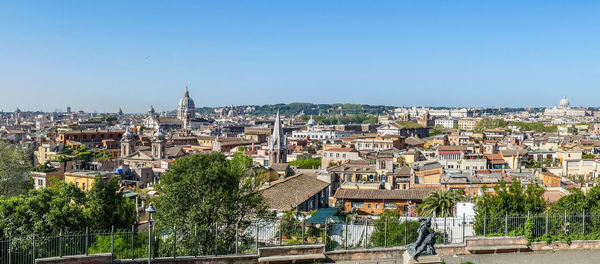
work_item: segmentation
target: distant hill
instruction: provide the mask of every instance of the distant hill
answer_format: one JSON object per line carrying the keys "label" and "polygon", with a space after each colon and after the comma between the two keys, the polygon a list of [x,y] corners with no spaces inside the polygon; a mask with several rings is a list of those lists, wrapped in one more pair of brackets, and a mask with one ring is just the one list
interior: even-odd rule
{"label": "distant hill", "polygon": [[[291,103],[287,104],[256,105],[236,106],[236,108],[243,108],[252,107],[255,109],[248,114],[259,116],[273,115],[279,110],[282,115],[287,116],[296,115],[302,113],[306,115],[313,115],[317,116],[320,115],[335,114],[340,112],[345,115],[362,114],[378,115],[380,114],[391,113],[396,107],[392,106],[357,104],[323,104],[301,103]],[[199,114],[214,114],[216,109],[223,108],[221,107],[205,107],[196,109]],[[231,109],[231,107],[224,107],[227,109]]]}

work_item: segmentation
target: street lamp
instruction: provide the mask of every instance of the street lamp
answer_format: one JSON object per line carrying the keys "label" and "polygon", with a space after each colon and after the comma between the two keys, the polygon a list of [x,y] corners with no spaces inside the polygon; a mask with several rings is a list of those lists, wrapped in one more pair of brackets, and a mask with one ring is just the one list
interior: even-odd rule
{"label": "street lamp", "polygon": [[149,215],[148,224],[149,222],[148,231],[148,236],[149,234],[148,240],[149,244],[148,251],[148,264],[152,263],[151,262],[152,250],[152,227],[154,220],[152,217],[154,213],[156,213],[157,210],[154,207],[152,202],[151,202],[148,208],[145,209],[146,213],[150,214]]}

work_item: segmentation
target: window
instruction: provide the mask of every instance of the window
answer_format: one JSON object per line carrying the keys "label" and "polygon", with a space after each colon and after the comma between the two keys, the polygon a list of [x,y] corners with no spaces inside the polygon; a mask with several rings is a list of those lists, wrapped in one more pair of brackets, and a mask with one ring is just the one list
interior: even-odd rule
{"label": "window", "polygon": [[79,188],[79,182],[76,182],[76,187]]}
{"label": "window", "polygon": [[376,209],[380,209],[380,204],[376,204]]}
{"label": "window", "polygon": [[86,188],[86,183],[83,183],[82,186],[82,187],[85,192]]}
{"label": "window", "polygon": [[368,209],[372,208],[371,207],[371,204],[367,204]]}
{"label": "window", "polygon": [[336,153],[336,158],[339,158],[340,156],[340,154],[338,153]]}
{"label": "window", "polygon": [[387,175],[380,175],[380,182],[387,182]]}
{"label": "window", "polygon": [[344,154],[341,156],[345,159],[346,158],[346,154]]}
{"label": "window", "polygon": [[40,186],[43,186],[43,180],[42,179],[38,179],[38,184],[36,185]]}
{"label": "window", "polygon": [[397,205],[396,202],[386,202],[388,201],[384,202],[384,209],[397,209]]}
{"label": "window", "polygon": [[364,208],[364,201],[362,200],[355,200],[357,201],[352,201],[352,204],[351,205],[353,209],[356,208]]}

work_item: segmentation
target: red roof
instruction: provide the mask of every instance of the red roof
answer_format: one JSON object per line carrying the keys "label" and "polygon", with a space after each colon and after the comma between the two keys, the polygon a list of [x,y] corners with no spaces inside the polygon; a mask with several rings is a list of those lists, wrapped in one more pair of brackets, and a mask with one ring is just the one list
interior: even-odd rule
{"label": "red roof", "polygon": [[342,152],[351,152],[355,150],[352,148],[331,148],[324,151]]}

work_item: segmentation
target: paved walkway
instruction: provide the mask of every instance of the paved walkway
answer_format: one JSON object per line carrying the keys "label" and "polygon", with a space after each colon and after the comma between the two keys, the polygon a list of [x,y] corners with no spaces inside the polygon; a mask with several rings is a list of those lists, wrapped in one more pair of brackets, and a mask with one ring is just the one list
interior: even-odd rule
{"label": "paved walkway", "polygon": [[484,263],[489,264],[538,264],[536,263],[545,264],[577,264],[600,263],[600,251],[596,250],[575,250],[571,251],[567,251],[540,253],[508,253],[490,254],[468,255],[454,257],[446,256],[442,258],[447,264],[458,264],[469,261],[476,264]]}
{"label": "paved walkway", "polygon": [[[475,264],[556,264],[577,264],[600,263],[600,250],[590,251],[592,250],[574,250],[572,251],[567,251],[540,253],[509,253],[487,254],[456,256],[443,256],[442,259],[446,264],[460,264],[464,262],[471,262]],[[339,262],[337,263],[350,264],[403,264],[402,259],[396,260],[367,261],[353,262]]]}

